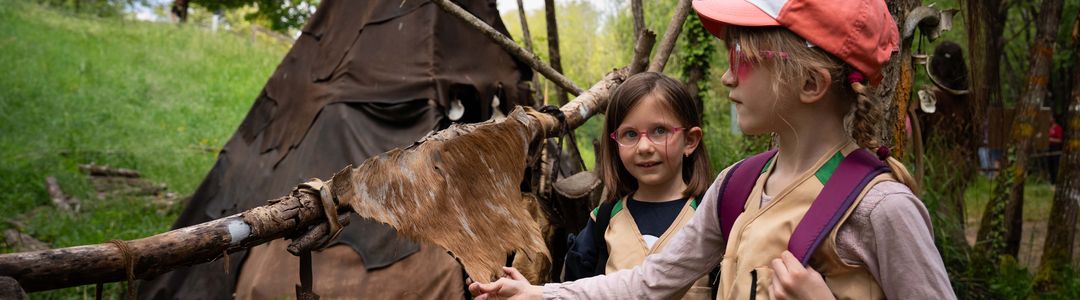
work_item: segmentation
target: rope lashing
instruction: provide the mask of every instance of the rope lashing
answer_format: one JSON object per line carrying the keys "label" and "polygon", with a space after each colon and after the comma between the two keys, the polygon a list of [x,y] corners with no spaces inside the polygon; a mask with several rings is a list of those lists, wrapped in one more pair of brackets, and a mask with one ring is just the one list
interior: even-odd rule
{"label": "rope lashing", "polygon": [[108,242],[116,246],[121,253],[122,258],[122,262],[125,266],[127,281],[127,287],[128,299],[134,300],[135,298],[134,288],[132,284],[135,278],[133,270],[137,259],[137,254],[133,252],[126,242],[122,240],[110,240]]}
{"label": "rope lashing", "polygon": [[324,244],[336,239],[344,228],[339,221],[337,210],[338,200],[332,194],[329,183],[316,178],[311,179],[311,180],[300,185],[300,188],[307,188],[317,192],[320,200],[321,206],[327,219],[327,223],[329,226],[330,237],[325,240]]}

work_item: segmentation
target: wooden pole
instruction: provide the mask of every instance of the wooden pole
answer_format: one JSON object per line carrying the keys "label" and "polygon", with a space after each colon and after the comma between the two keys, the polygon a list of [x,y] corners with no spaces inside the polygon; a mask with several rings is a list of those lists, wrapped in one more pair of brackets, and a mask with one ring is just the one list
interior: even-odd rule
{"label": "wooden pole", "polygon": [[[529,53],[535,53],[531,38],[531,35],[523,2],[523,0],[517,0],[520,23],[522,28],[523,39],[526,49]],[[534,96],[537,100],[541,98],[540,84],[539,77],[535,76],[531,79]],[[544,103],[546,106],[546,100]]]}
{"label": "wooden pole", "polygon": [[691,5],[690,0],[680,0],[678,4],[674,15],[669,23],[662,40],[657,49],[656,53],[651,61],[648,71],[653,72],[663,72],[669,57],[680,33],[683,25],[691,9]]}
{"label": "wooden pole", "polygon": [[[559,46],[559,38],[556,14],[556,6],[553,0],[545,0],[545,14],[547,29],[547,36],[549,57],[549,61],[554,71],[558,73],[563,73],[561,62],[561,54]],[[556,89],[556,95],[559,105],[564,105],[569,101],[566,95],[568,91],[577,96],[580,92],[576,93],[560,84],[561,89]]]}
{"label": "wooden pole", "polygon": [[[212,261],[223,255],[273,240],[321,221],[324,217],[318,198],[311,194],[294,192],[288,196],[277,199],[271,204],[254,208],[242,213],[140,239],[125,242],[127,251],[123,251],[116,244],[108,243],[39,251],[15,253],[0,255],[0,275],[15,278],[25,291],[31,292],[75,286],[101,282],[112,282],[130,279],[139,279],[163,273],[179,267]],[[134,278],[128,278],[126,272],[130,260]]]}

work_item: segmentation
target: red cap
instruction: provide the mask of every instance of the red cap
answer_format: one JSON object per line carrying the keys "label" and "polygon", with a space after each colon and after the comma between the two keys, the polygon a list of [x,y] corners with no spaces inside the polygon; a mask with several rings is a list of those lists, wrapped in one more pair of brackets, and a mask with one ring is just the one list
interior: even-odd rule
{"label": "red cap", "polygon": [[881,67],[899,47],[899,35],[897,26],[883,0],[693,0],[692,4],[705,28],[715,36],[722,36],[723,27],[729,24],[749,27],[766,26],[782,26],[802,37],[811,43],[842,60],[867,76],[874,85],[882,80]]}

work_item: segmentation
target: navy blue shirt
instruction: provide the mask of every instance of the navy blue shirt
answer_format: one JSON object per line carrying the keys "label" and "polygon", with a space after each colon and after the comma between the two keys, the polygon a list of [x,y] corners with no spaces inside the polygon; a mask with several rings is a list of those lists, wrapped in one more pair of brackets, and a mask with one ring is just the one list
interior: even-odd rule
{"label": "navy blue shirt", "polygon": [[[571,234],[568,238],[568,250],[564,264],[563,275],[563,281],[570,281],[602,274],[597,272],[599,264],[606,264],[606,262],[599,262],[600,250],[606,251],[606,245],[596,245],[593,236],[599,234],[602,241],[605,228],[595,228],[599,226],[591,217],[581,232],[576,235]],[[644,235],[649,235],[659,238],[668,229],[685,205],[688,198],[659,202],[642,202],[629,197],[626,209],[631,213],[640,232]],[[596,218],[610,218],[610,216],[598,216]]]}

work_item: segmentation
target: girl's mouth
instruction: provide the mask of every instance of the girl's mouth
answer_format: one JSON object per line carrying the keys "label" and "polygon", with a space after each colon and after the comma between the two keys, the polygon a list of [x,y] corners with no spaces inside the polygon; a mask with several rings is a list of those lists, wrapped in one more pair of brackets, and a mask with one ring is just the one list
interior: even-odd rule
{"label": "girl's mouth", "polygon": [[639,163],[636,165],[642,168],[650,168],[656,166],[660,164],[660,162],[648,162],[644,163]]}

